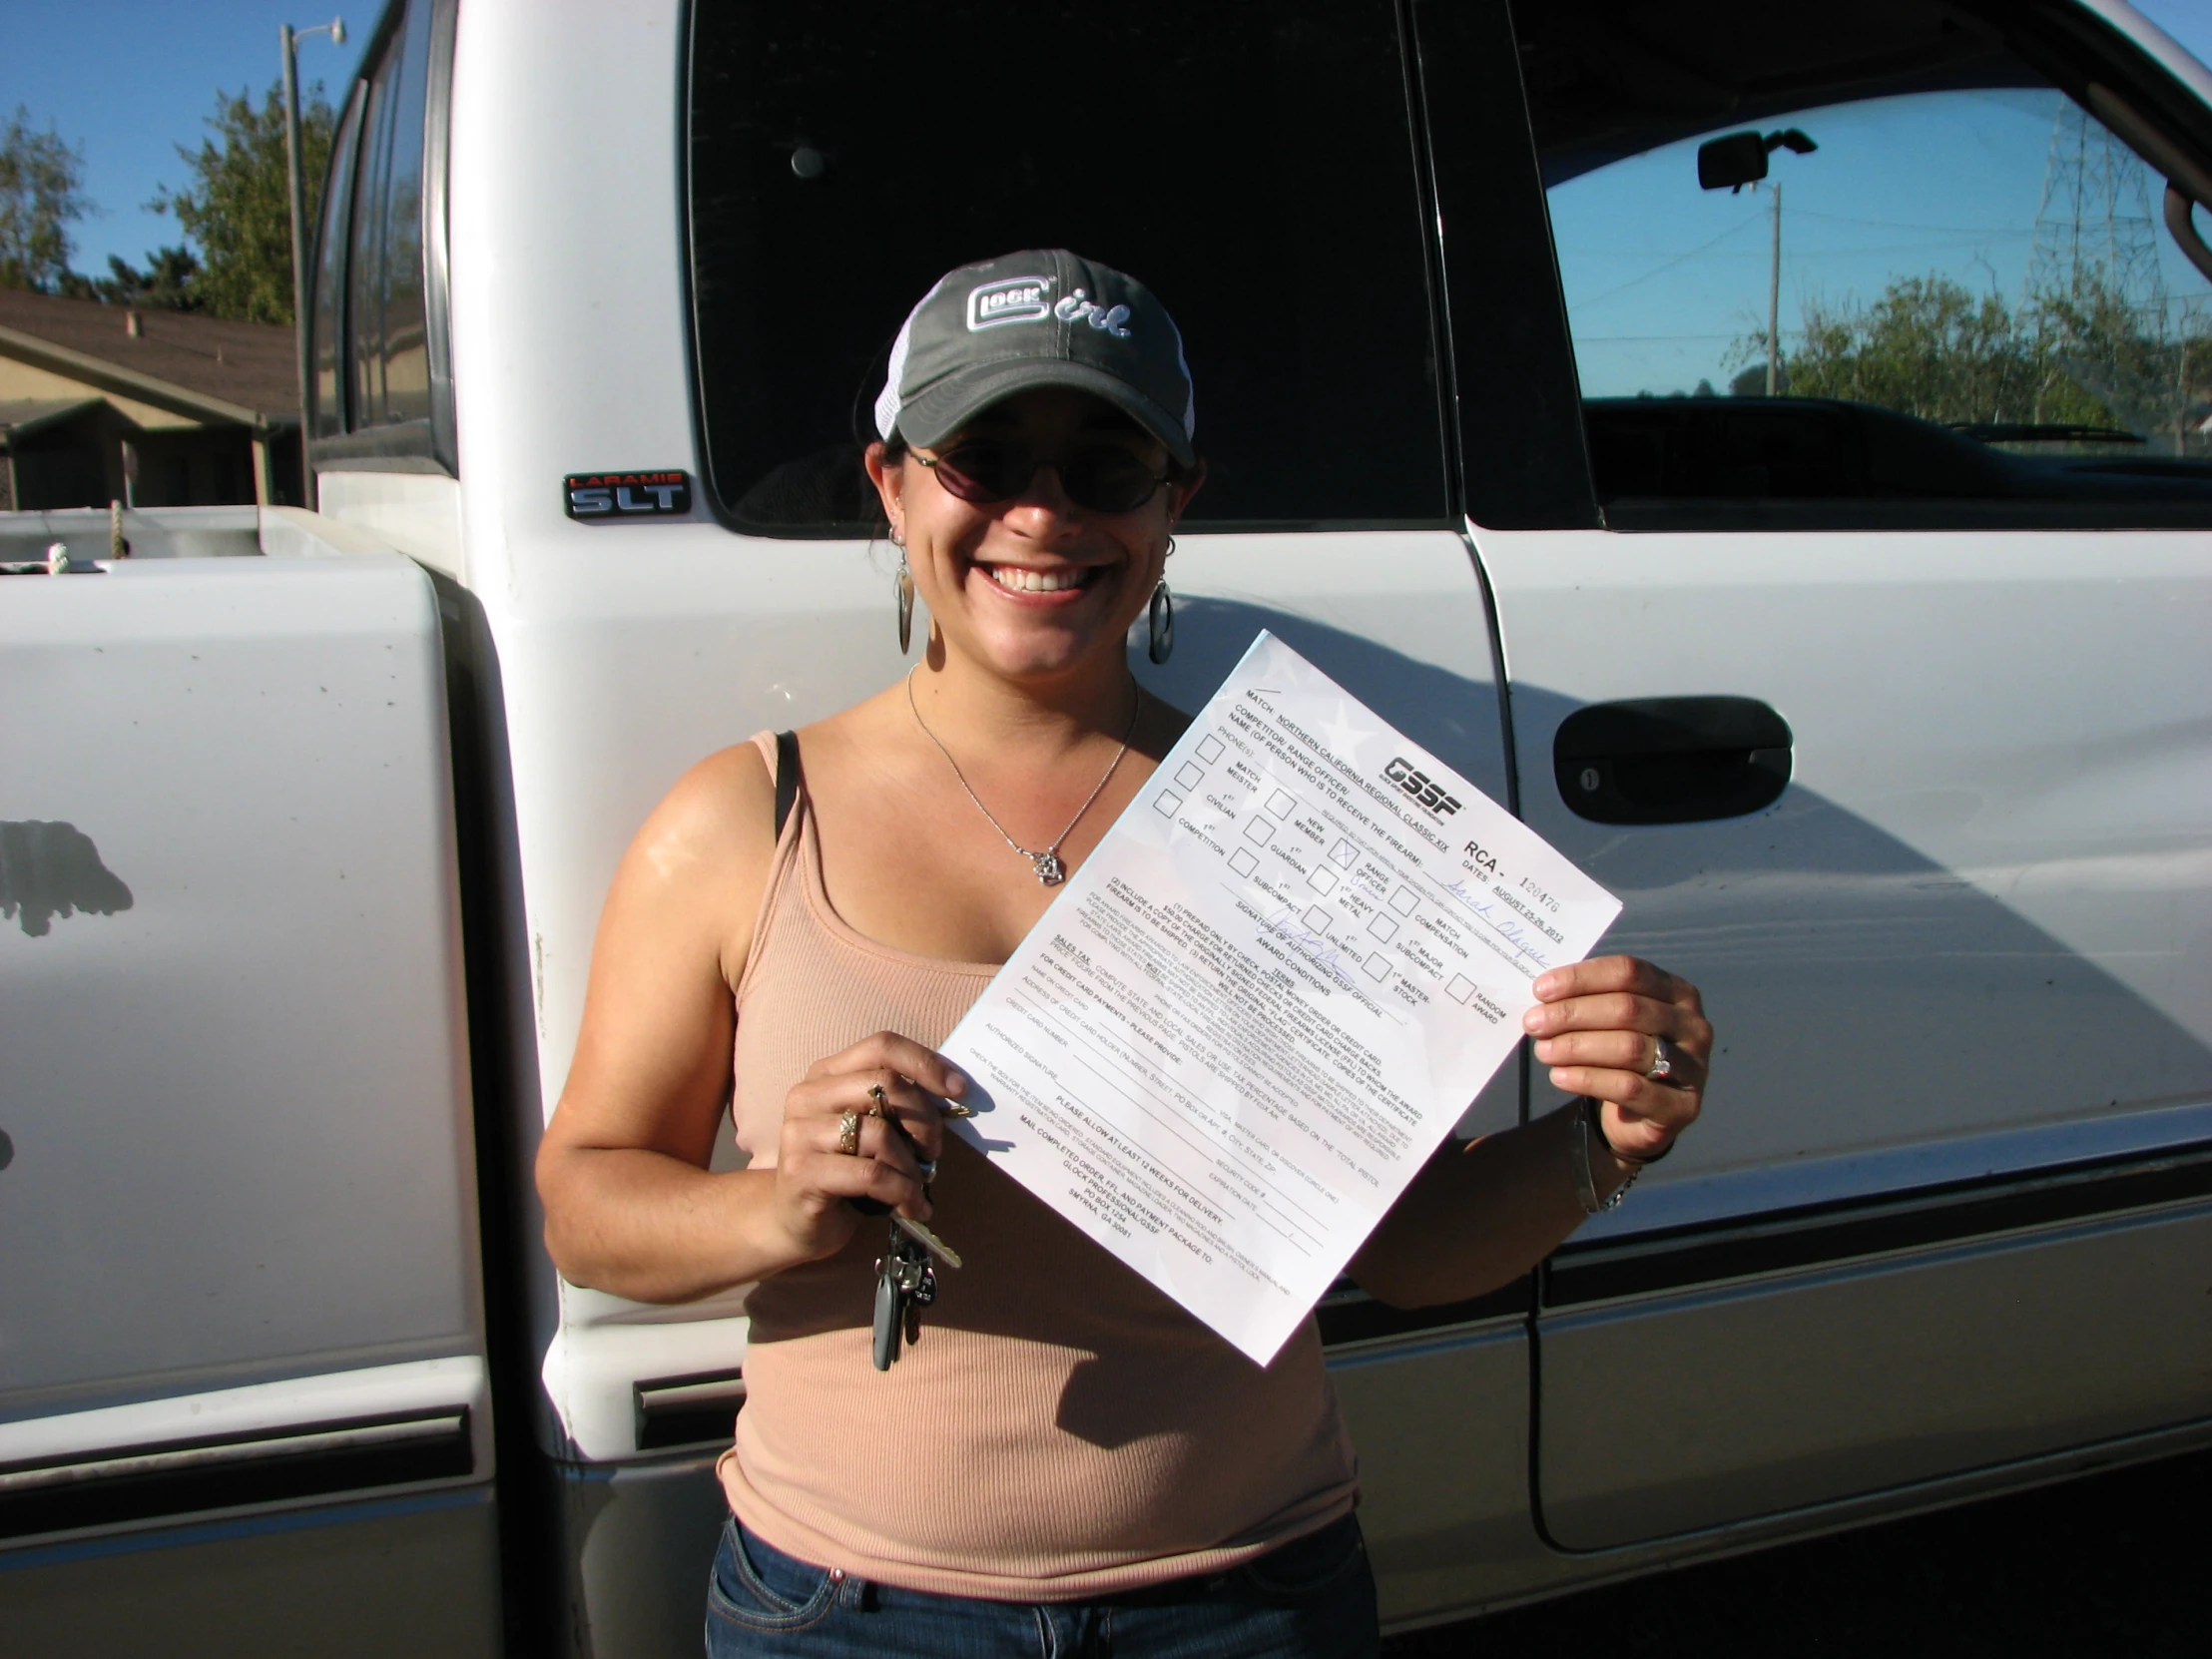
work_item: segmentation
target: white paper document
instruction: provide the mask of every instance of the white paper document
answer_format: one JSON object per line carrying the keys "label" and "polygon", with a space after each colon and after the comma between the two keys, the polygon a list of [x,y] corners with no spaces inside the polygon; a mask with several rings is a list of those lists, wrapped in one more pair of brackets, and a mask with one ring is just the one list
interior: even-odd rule
{"label": "white paper document", "polygon": [[992,1162],[1261,1365],[1272,1359],[1518,1041],[1534,976],[1589,954],[1620,903],[1469,783],[1401,736],[1283,643],[1264,632],[946,1042],[943,1052],[973,1079],[978,1116],[955,1127]]}

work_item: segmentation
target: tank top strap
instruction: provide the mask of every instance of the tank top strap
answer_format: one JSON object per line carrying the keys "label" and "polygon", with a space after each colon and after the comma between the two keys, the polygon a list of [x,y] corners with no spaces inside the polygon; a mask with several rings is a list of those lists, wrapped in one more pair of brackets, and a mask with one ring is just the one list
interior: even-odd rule
{"label": "tank top strap", "polygon": [[805,832],[810,812],[803,776],[796,765],[786,768],[784,760],[797,761],[798,748],[795,734],[763,732],[749,740],[761,753],[776,784],[777,816],[780,826],[774,857],[757,912],[747,963],[734,994],[741,1010],[766,958],[779,916],[792,896],[803,896],[810,883],[801,867],[812,843]]}

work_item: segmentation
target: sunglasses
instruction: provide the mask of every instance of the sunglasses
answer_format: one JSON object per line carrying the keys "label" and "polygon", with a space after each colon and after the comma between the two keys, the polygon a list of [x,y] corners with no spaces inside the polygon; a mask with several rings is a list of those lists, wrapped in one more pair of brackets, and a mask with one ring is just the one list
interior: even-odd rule
{"label": "sunglasses", "polygon": [[968,438],[934,458],[913,452],[913,459],[933,470],[940,484],[953,496],[974,504],[995,504],[1021,495],[1042,466],[1054,469],[1069,500],[1086,510],[1108,514],[1127,513],[1145,504],[1174,475],[1153,473],[1143,460],[1117,444],[1098,444],[1081,448],[1056,461],[1042,460],[1018,443],[988,438]]}

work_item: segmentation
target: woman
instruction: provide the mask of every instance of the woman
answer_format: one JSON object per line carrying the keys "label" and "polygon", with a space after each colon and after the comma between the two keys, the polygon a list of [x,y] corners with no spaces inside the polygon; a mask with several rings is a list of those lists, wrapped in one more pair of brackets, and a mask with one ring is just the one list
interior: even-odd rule
{"label": "woman", "polygon": [[[712,1653],[1048,1652],[1319,1654],[1375,1649],[1374,1587],[1353,1515],[1357,1479],[1311,1323],[1261,1370],[943,1131],[967,1084],[935,1050],[1187,724],[1135,685],[1124,641],[1160,586],[1175,524],[1202,483],[1180,336],[1152,294],[1121,274],[1056,251],[1017,255],[952,272],[917,306],[895,344],[866,467],[902,555],[900,629],[917,591],[931,618],[924,660],[904,682],[799,734],[792,771],[767,736],[703,761],[654,812],[622,863],[602,921],[578,1053],[538,1161],[551,1255],[568,1280],[644,1301],[679,1302],[753,1281],[748,1404],[721,1470],[733,1510],[709,1594]],[[1522,1275],[1695,1118],[1711,1037],[1694,988],[1632,957],[1607,957],[1544,975],[1526,1025],[1557,1086],[1600,1103],[1438,1154],[1355,1259],[1354,1277],[1382,1300],[1410,1305],[1466,1299]],[[968,1265],[943,1279],[919,1342],[888,1375],[869,1366],[871,1296],[883,1232],[848,1201],[870,1199],[924,1222],[939,1208]],[[706,1169],[726,1095],[751,1166],[720,1175]]]}

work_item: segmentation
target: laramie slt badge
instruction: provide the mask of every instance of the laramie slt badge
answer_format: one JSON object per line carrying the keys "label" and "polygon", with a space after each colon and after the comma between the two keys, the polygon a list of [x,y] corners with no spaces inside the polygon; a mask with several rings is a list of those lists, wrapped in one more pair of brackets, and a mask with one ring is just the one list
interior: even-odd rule
{"label": "laramie slt badge", "polygon": [[587,522],[605,522],[647,517],[688,516],[691,507],[689,474],[679,469],[566,475],[564,479],[564,506],[569,518]]}

